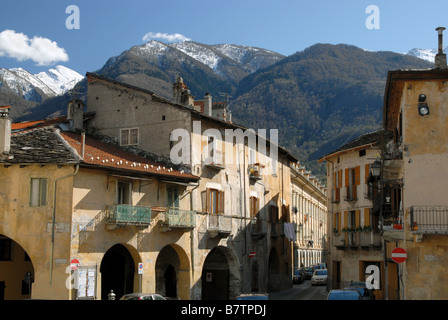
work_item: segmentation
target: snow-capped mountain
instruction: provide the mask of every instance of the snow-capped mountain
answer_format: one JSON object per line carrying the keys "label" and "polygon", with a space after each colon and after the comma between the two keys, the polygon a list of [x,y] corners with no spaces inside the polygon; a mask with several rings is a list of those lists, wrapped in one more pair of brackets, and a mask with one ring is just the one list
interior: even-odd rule
{"label": "snow-capped mountain", "polygon": [[83,77],[79,73],[63,66],[59,65],[52,69],[37,74],[33,74],[21,68],[14,68],[8,69],[4,68],[0,68],[0,93],[3,95],[10,94],[14,94],[28,101],[40,102],[48,98],[63,94],[74,87]]}
{"label": "snow-capped mountain", "polygon": [[[415,57],[434,63],[435,56],[438,52],[438,49],[427,49],[415,48],[408,51],[407,55],[415,56]],[[444,52],[446,53],[448,48],[448,46],[444,48]]]}
{"label": "snow-capped mountain", "polygon": [[66,92],[71,89],[80,81],[84,78],[82,75],[75,71],[61,65],[57,65],[56,67],[49,70],[45,72],[40,72],[34,76],[39,79],[58,95],[64,94]]}
{"label": "snow-capped mountain", "polygon": [[[130,53],[140,58],[145,61],[159,66],[170,56],[176,56],[177,61],[182,61],[181,53],[206,67],[212,69],[214,73],[228,80],[241,77],[273,64],[284,58],[281,54],[268,50],[254,47],[228,44],[209,45],[188,41],[173,43],[163,43],[155,40],[151,40],[143,45],[134,47],[122,54]],[[109,62],[114,62],[121,56],[112,58]]]}

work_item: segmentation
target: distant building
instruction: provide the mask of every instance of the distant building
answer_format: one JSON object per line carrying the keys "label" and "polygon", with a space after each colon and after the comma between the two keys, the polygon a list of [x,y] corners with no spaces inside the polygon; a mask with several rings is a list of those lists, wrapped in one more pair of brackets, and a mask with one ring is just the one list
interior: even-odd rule
{"label": "distant building", "polygon": [[[372,200],[377,192],[369,181],[371,167],[375,159],[379,159],[380,155],[379,142],[384,136],[384,130],[363,135],[342,146],[320,159],[321,162],[326,161],[327,166],[328,224],[328,230],[329,240],[328,245],[327,266],[329,274],[329,281],[327,285],[330,289],[341,289],[347,287],[351,281],[366,281],[366,266],[374,265],[384,272],[381,232],[379,222],[379,215],[374,215]],[[382,291],[378,290],[376,294],[377,299],[382,299]]]}

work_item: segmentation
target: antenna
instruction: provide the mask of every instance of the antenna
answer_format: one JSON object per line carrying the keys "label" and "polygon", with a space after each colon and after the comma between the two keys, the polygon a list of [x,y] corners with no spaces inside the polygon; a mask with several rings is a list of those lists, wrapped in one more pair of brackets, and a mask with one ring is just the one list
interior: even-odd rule
{"label": "antenna", "polygon": [[224,93],[220,92],[219,93],[220,96],[224,96],[225,97],[226,105],[226,109],[227,107],[230,111],[230,105],[229,101],[232,96],[231,97],[228,93]]}
{"label": "antenna", "polygon": [[[80,96],[80,92],[79,90],[81,86],[80,85],[78,81],[68,92],[69,96],[70,96],[71,100],[78,100],[79,94]],[[76,81],[75,79],[66,84],[68,85],[67,86],[71,84]]]}

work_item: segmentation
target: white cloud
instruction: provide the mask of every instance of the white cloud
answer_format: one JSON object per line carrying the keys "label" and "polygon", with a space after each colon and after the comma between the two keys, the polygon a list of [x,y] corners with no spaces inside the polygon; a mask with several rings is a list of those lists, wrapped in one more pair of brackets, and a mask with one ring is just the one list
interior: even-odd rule
{"label": "white cloud", "polygon": [[178,33],[173,34],[149,32],[141,39],[145,42],[147,42],[151,40],[159,40],[169,42],[179,42],[188,41],[192,40],[183,35]]}
{"label": "white cloud", "polygon": [[46,38],[35,36],[31,39],[26,35],[22,33],[18,33],[13,30],[5,30],[0,33],[0,56],[4,56],[16,59],[19,61],[31,60],[36,62],[38,66],[50,65],[59,62],[65,62],[69,59],[68,55],[64,49],[59,47],[57,43]]}

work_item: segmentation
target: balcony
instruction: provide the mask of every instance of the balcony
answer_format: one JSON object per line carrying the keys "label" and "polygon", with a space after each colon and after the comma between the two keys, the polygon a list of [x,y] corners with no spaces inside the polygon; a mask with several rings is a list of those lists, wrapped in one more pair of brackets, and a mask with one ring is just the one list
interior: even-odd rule
{"label": "balcony", "polygon": [[252,237],[260,239],[261,238],[265,237],[267,234],[267,221],[262,219],[253,218],[251,221],[250,228]]}
{"label": "balcony", "polygon": [[425,234],[438,235],[448,235],[448,206],[411,206],[409,212],[410,210],[410,224],[411,232],[416,235],[420,235],[419,241],[421,237]]}
{"label": "balcony", "polygon": [[107,206],[107,219],[109,224],[116,225],[129,225],[144,226],[146,227],[150,225],[151,221],[151,207],[136,206],[120,204],[118,205]]}
{"label": "balcony", "polygon": [[227,236],[231,233],[232,229],[232,217],[223,215],[212,214],[208,214],[208,220],[207,224],[208,228],[208,232],[211,237],[215,237],[219,235],[226,236]]}
{"label": "balcony", "polygon": [[355,249],[381,249],[382,241],[381,235],[379,230],[370,230],[367,228],[357,231],[345,231],[340,234],[336,233],[333,233],[333,244],[338,250]]}
{"label": "balcony", "polygon": [[204,166],[208,167],[209,168],[217,170],[221,170],[225,168],[224,164],[223,163],[224,156],[222,152],[220,151],[215,151],[215,153],[211,158],[210,156],[206,158],[203,162]]}
{"label": "balcony", "polygon": [[249,178],[254,180],[258,180],[262,179],[261,172],[261,166],[258,164],[250,164],[248,168],[249,174]]}
{"label": "balcony", "polygon": [[168,231],[172,229],[190,229],[195,228],[196,224],[196,211],[188,210],[180,210],[176,208],[166,208],[166,210],[162,212],[163,216],[161,226],[162,224],[162,231]]}

